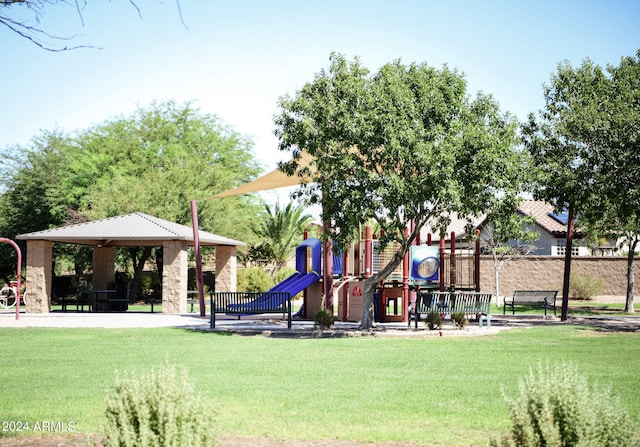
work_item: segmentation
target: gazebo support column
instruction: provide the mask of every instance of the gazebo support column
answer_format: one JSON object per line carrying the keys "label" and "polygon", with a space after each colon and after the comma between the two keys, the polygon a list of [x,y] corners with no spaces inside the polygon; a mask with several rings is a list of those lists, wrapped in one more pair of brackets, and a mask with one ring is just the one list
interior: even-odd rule
{"label": "gazebo support column", "polygon": [[104,290],[109,289],[109,284],[115,282],[115,247],[98,247],[100,246],[94,248],[92,262],[92,281],[91,281],[93,290]]}
{"label": "gazebo support column", "polygon": [[26,287],[27,295],[26,313],[49,313],[51,309],[50,292],[52,285],[52,242],[43,240],[29,240],[27,243],[27,271],[26,275],[27,281]]}
{"label": "gazebo support column", "polygon": [[182,314],[187,312],[188,269],[187,264],[188,259],[187,246],[184,241],[165,241],[163,244],[163,260],[164,264],[163,268],[162,287],[162,307],[163,313],[170,314]]}
{"label": "gazebo support column", "polygon": [[[106,247],[98,246],[93,248],[92,267],[92,290],[96,291],[103,290],[110,290],[114,289],[115,273],[115,247]],[[110,312],[110,303],[105,301],[97,302],[97,295],[92,296],[93,310],[99,312]],[[106,295],[102,295],[103,298],[107,298]]]}
{"label": "gazebo support column", "polygon": [[216,248],[216,283],[216,292],[236,292],[237,270],[237,259],[236,255],[237,251],[235,246],[218,245]]}

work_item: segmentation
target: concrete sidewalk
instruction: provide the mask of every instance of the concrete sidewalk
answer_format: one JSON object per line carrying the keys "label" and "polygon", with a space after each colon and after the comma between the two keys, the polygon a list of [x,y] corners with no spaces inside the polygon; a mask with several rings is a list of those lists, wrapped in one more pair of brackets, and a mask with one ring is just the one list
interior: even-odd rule
{"label": "concrete sidewalk", "polygon": [[197,314],[177,315],[168,315],[160,313],[138,312],[111,313],[69,312],[54,312],[47,314],[34,314],[20,313],[18,321],[15,319],[15,311],[10,313],[4,312],[0,314],[0,328],[9,327],[39,327],[80,328],[144,328],[167,327],[209,327],[209,317],[201,317]]}
{"label": "concrete sidewalk", "polygon": [[[18,321],[15,317],[15,312],[2,312],[0,316],[0,328],[42,327],[53,328],[154,328],[161,327],[190,328],[202,330],[210,330],[210,316],[202,317],[197,314],[170,315],[159,313],[137,312],[109,313],[98,313],[54,312],[47,314],[34,314],[20,313]],[[481,335],[493,333],[508,328],[504,320],[492,319],[492,328],[479,328],[477,322],[471,322],[462,330],[457,329],[451,321],[446,321],[440,330],[431,331],[421,322],[415,330],[414,322],[409,327],[407,322],[385,323],[376,323],[376,327],[370,331],[359,331],[357,322],[336,322],[333,328],[325,332],[325,336],[349,333],[351,335],[431,335],[435,336],[450,335]],[[312,336],[318,332],[312,321],[294,319],[291,330],[287,329],[287,321],[279,316],[269,315],[248,316],[240,318],[217,314],[215,331],[245,335],[257,334],[274,335]]]}
{"label": "concrete sidewalk", "polygon": [[[540,315],[491,315],[491,328],[484,327],[479,328],[477,322],[472,321],[462,330],[457,329],[451,321],[445,321],[440,330],[428,330],[423,323],[419,323],[417,331],[413,323],[409,327],[406,322],[388,323],[377,323],[371,331],[360,331],[356,322],[336,322],[332,329],[325,331],[318,331],[310,320],[293,320],[292,329],[288,330],[286,320],[274,315],[262,315],[243,317],[239,321],[236,317],[217,314],[216,319],[216,332],[244,335],[257,335],[291,337],[329,337],[374,335],[375,336],[433,337],[444,336],[474,336],[494,334],[502,330],[527,327],[558,325],[578,325],[596,327],[609,331],[640,332],[640,317],[632,316],[575,316],[562,323],[558,317],[550,316],[546,318]],[[195,313],[176,315],[144,312],[98,313],[54,312],[47,314],[34,314],[20,313],[18,321],[15,317],[15,312],[3,311],[0,315],[0,328],[19,328],[34,327],[57,328],[157,328],[161,327],[186,328],[210,331],[209,316],[201,317]]]}

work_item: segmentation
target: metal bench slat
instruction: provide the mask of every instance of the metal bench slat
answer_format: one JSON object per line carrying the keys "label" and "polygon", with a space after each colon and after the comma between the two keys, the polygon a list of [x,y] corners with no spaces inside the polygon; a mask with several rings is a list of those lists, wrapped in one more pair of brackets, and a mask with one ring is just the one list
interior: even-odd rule
{"label": "metal bench slat", "polygon": [[210,295],[210,302],[211,314],[210,327],[215,329],[215,313],[222,313],[237,316],[251,315],[269,313],[282,313],[287,315],[288,328],[291,329],[291,297],[289,292],[212,292]]}
{"label": "metal bench slat", "polygon": [[480,292],[428,292],[418,297],[415,304],[415,308],[410,314],[409,325],[411,318],[415,318],[415,327],[417,328],[419,319],[421,314],[427,314],[430,312],[438,312],[450,314],[456,312],[462,312],[466,315],[470,315],[477,317],[480,327],[482,327],[482,320],[485,316],[487,323],[487,327],[490,327],[490,310],[492,294]]}

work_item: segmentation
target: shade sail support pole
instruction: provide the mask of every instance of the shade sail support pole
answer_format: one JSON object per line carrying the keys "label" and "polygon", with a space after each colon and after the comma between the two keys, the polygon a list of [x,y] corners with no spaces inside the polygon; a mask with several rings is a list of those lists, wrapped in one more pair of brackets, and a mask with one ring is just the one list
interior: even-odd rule
{"label": "shade sail support pole", "polygon": [[197,207],[196,201],[192,198],[191,203],[192,222],[194,241],[194,249],[196,265],[197,286],[198,292],[198,297],[200,312],[200,316],[203,317],[206,315],[206,311],[204,299],[203,274],[202,273],[202,264],[199,240],[199,229]]}

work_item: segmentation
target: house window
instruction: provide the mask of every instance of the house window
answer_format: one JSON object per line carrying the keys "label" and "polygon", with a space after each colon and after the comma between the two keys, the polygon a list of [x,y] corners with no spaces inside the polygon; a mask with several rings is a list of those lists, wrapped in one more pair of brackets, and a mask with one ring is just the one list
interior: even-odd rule
{"label": "house window", "polygon": [[[566,254],[566,239],[556,239],[555,255],[560,256],[565,256]],[[574,242],[572,246],[572,256],[578,256],[579,254],[579,246],[578,244]]]}

